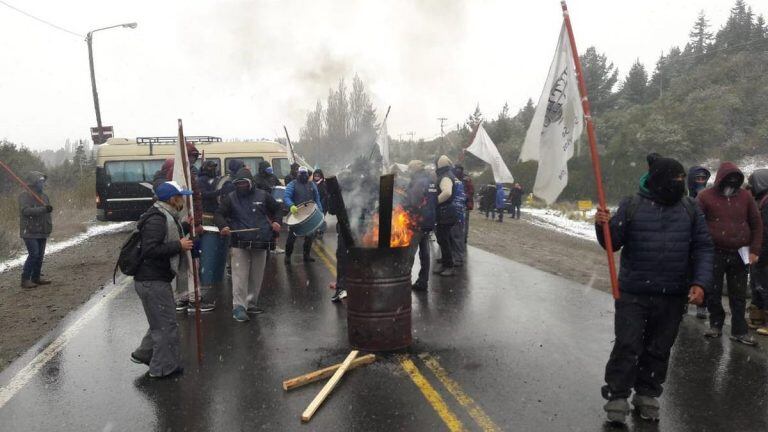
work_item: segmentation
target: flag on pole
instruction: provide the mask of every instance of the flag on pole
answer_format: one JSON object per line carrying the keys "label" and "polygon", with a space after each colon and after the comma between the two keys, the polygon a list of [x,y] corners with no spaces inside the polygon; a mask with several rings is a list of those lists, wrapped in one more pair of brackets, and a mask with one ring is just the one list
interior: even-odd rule
{"label": "flag on pole", "polygon": [[534,160],[539,162],[533,193],[550,204],[555,201],[568,183],[568,172],[567,161],[574,155],[574,147],[582,132],[584,115],[579,93],[574,60],[565,23],[561,30],[557,47],[543,91],[541,95],[532,121],[527,133],[520,155],[520,161]]}
{"label": "flag on pole", "polygon": [[[174,155],[173,176],[172,180],[176,182],[184,189],[188,190],[192,190],[188,181],[187,180],[190,174],[187,170],[188,168],[186,163],[187,159],[186,150],[186,143],[183,141],[176,146]],[[185,220],[187,216],[192,214],[193,209],[191,205],[187,205],[184,209],[181,215],[181,220]],[[188,204],[192,201],[190,197],[188,200]],[[180,135],[180,139],[184,139]]]}
{"label": "flag on pole", "polygon": [[386,123],[387,121],[386,116],[380,128],[378,135],[376,139],[376,143],[379,148],[382,159],[384,169],[388,169],[390,166],[390,146]]}
{"label": "flag on pole", "polygon": [[490,165],[494,176],[495,183],[513,183],[514,179],[512,174],[503,160],[495,144],[494,144],[481,123],[478,127],[475,137],[472,143],[466,150]]}

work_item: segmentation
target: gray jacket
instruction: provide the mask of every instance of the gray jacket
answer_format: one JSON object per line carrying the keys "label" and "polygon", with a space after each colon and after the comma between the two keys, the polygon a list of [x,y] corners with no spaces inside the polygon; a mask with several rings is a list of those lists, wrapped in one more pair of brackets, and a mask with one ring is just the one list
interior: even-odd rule
{"label": "gray jacket", "polygon": [[[45,205],[41,204],[30,192],[24,191],[19,195],[18,200],[20,212],[20,237],[28,239],[44,239],[49,237],[52,231],[52,219],[51,214],[47,210],[45,206],[50,204],[48,196],[40,191],[35,193],[47,204]],[[31,172],[28,179],[28,184],[34,191],[34,184],[44,174],[37,172]]]}

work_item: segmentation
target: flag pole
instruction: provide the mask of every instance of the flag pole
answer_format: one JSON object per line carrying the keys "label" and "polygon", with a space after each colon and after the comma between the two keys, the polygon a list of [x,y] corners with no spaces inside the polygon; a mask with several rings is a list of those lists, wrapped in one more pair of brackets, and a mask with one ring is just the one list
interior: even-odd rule
{"label": "flag pole", "polygon": [[31,194],[31,196],[43,206],[47,205],[41,197],[36,193],[21,179],[14,173],[12,169],[1,160],[0,161],[0,166],[2,166],[17,183],[24,188],[27,192]]}
{"label": "flag pole", "polygon": [[[381,131],[379,130],[377,133],[373,143],[371,151],[368,158],[370,160],[373,156],[375,149],[377,145],[377,141]],[[389,114],[391,109],[391,105],[389,105],[384,118],[382,125],[386,123]]]}
{"label": "flag pole", "polygon": [[[576,45],[567,5],[565,0],[561,0],[564,21],[567,30],[579,85],[579,90],[582,100],[582,104],[587,130],[593,169],[596,182],[598,198],[598,205],[601,210],[607,210],[605,195],[603,186],[601,169],[599,156],[596,143],[597,142],[595,129],[591,113],[587,90],[582,71],[582,67]],[[620,296],[614,254],[609,224],[602,224],[605,247],[607,255],[613,296],[617,300]]]}
{"label": "flag pole", "polygon": [[290,151],[291,159],[292,159],[291,163],[296,163],[296,159],[291,140],[289,136],[289,134],[285,125],[283,125],[287,141],[288,147]]}
{"label": "flag pole", "polygon": [[[190,251],[186,251],[187,260],[192,270],[195,302],[195,321],[198,365],[202,364],[202,344],[201,321],[200,296],[198,274],[198,268],[196,260],[192,258]],[[180,149],[180,155],[186,184],[191,188],[191,171],[186,148],[186,142],[183,130],[182,120],[178,118],[178,138]],[[194,221],[194,212],[193,197],[189,195],[185,197],[188,210]],[[190,239],[195,240],[195,235],[194,225],[190,231]]]}

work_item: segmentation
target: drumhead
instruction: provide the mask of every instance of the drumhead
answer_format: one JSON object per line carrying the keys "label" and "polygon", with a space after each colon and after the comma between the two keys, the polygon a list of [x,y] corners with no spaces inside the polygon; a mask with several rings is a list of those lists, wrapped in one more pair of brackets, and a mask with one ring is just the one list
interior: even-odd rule
{"label": "drumhead", "polygon": [[290,213],[286,221],[286,224],[291,225],[295,225],[301,223],[307,219],[315,212],[316,208],[316,204],[313,202],[308,202],[297,205],[298,211],[296,215]]}

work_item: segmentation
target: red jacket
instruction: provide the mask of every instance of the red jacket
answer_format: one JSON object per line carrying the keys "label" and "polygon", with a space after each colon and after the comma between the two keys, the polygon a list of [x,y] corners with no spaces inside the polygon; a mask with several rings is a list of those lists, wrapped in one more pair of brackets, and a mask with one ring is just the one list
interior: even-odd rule
{"label": "red jacket", "polygon": [[714,186],[700,193],[696,199],[705,216],[709,230],[716,248],[729,251],[736,251],[743,246],[749,246],[751,253],[760,254],[762,243],[762,222],[758,208],[750,193],[746,190],[740,189],[733,196],[728,197],[723,194],[720,184],[725,177],[733,173],[741,175],[743,182],[743,174],[736,165],[730,162],[723,162],[718,170]]}

